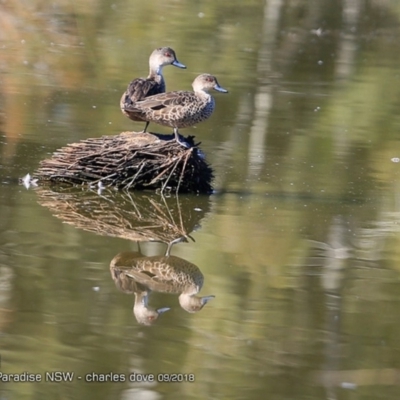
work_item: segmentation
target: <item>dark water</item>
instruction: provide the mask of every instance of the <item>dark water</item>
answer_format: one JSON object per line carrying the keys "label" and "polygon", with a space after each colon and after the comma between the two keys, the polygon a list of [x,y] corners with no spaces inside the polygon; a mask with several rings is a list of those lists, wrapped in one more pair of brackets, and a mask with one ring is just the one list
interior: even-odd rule
{"label": "dark water", "polygon": [[[3,1],[0,5],[0,158],[0,352],[1,358],[0,399],[228,399],[398,399],[400,368],[400,185],[399,180],[400,130],[400,6],[391,1],[202,1],[140,2],[82,1],[76,4],[59,0],[46,4]],[[195,134],[215,171],[215,194],[209,197],[185,196],[164,198],[152,193],[119,193],[109,189],[102,192],[54,188],[24,188],[17,181],[58,148],[83,139],[143,128],[122,116],[117,102],[130,79],[146,74],[150,51],[165,44],[173,47],[188,70],[166,67],[167,90],[188,89],[195,76],[204,72],[215,74],[229,95],[215,94],[217,109],[209,120],[181,133]],[[187,283],[172,287],[153,273],[164,265],[167,249],[172,254],[167,267]],[[199,312],[186,311],[180,292],[204,296],[213,295]],[[27,372],[37,382],[14,382]],[[136,265],[146,265],[150,272],[137,276]],[[155,319],[155,310],[170,308]],[[168,128],[152,126],[160,132],[169,132]],[[167,241],[178,242],[168,249]],[[74,373],[74,377],[54,373]]]}

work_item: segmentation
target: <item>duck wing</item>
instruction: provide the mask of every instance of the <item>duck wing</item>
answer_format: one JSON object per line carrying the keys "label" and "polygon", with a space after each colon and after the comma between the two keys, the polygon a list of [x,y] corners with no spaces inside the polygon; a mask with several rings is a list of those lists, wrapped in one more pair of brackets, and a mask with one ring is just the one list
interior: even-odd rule
{"label": "duck wing", "polygon": [[174,92],[169,92],[160,94],[153,96],[148,97],[141,101],[136,103],[137,109],[142,110],[150,109],[155,110],[160,110],[165,108],[178,107],[184,107],[189,105],[198,100],[193,92],[176,91]]}
{"label": "duck wing", "polygon": [[170,278],[162,276],[155,275],[149,271],[143,270],[138,271],[138,270],[133,269],[126,275],[133,279],[137,283],[146,287],[153,291],[167,292],[171,291],[170,287],[173,282]]}
{"label": "duck wing", "polygon": [[124,94],[122,101],[125,105],[131,105],[138,101],[140,101],[149,96],[152,96],[158,94],[163,91],[162,85],[153,80],[142,78],[138,78],[130,82],[127,89]]}

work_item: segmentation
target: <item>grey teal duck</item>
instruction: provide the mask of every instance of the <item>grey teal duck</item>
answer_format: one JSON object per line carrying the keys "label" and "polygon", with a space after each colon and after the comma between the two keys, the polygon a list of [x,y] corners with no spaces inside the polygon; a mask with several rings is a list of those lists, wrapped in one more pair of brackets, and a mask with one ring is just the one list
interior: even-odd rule
{"label": "grey teal duck", "polygon": [[[149,295],[151,291],[149,289],[127,276],[127,272],[131,271],[131,267],[124,267],[120,265],[121,259],[120,255],[117,255],[112,261],[110,265],[110,270],[112,278],[114,281],[117,288],[127,294],[134,294],[135,300],[133,308],[133,312],[138,323],[145,325],[152,325],[158,318],[161,314],[171,309],[166,307],[156,309],[148,305]],[[137,256],[140,256],[140,253],[136,253]]]}
{"label": "grey teal duck", "polygon": [[188,312],[193,313],[201,310],[208,301],[215,297],[213,295],[201,297],[197,296],[203,285],[204,281],[204,277],[199,268],[195,265],[181,258],[174,256],[149,256],[151,257],[140,256],[135,252],[123,252],[114,257],[111,263],[114,267],[124,266],[124,272],[125,276],[130,277],[137,284],[149,291],[179,294],[179,302],[181,307]]}
{"label": "grey teal duck", "polygon": [[209,90],[213,89],[226,94],[228,91],[220,86],[216,78],[209,74],[201,74],[194,79],[192,86],[194,92],[184,91],[176,91],[159,94],[148,97],[131,105],[125,104],[125,112],[130,114],[135,117],[146,121],[155,122],[161,125],[173,128],[176,141],[186,147],[186,143],[180,141],[178,129],[192,126],[209,118],[212,114],[215,108],[215,99],[209,94]]}
{"label": "grey teal duck", "polygon": [[149,75],[145,78],[137,78],[131,81],[122,96],[120,102],[121,112],[133,121],[140,121],[147,122],[143,131],[145,133],[150,122],[140,117],[135,113],[130,112],[125,108],[131,106],[138,101],[142,100],[147,97],[165,92],[166,89],[165,82],[162,72],[163,66],[172,65],[181,68],[185,68],[187,67],[178,61],[174,50],[168,47],[162,47],[154,50],[150,56],[149,61]]}

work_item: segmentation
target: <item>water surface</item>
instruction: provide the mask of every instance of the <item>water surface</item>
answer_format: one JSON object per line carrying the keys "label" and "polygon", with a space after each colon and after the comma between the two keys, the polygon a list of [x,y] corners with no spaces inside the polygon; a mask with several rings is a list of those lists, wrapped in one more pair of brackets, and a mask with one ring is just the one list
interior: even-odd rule
{"label": "water surface", "polygon": [[[364,1],[205,1],[139,2],[82,1],[78,4],[57,0],[46,6],[41,1],[2,3],[0,14],[3,29],[0,35],[0,131],[0,353],[2,374],[38,373],[43,382],[0,382],[0,397],[6,399],[95,399],[207,399],[398,399],[400,366],[399,186],[400,81],[399,77],[400,9],[396,2]],[[230,94],[215,94],[217,108],[210,120],[181,132],[195,135],[216,173],[213,196],[162,197],[152,193],[117,193],[63,189],[23,188],[17,181],[60,147],[87,138],[143,128],[122,116],[117,102],[130,79],[146,75],[150,51],[165,44],[171,46],[188,69],[164,68],[168,90],[189,89],[194,77],[203,72],[213,73]],[[138,252],[144,257],[162,257],[167,249],[166,242],[181,238],[171,249],[172,255],[199,268],[205,280],[198,296],[215,295],[199,312],[189,313],[180,306],[177,294],[154,292],[148,298],[149,308],[170,308],[149,326],[138,323],[133,312],[135,293],[119,290],[110,272],[110,263],[120,252]],[[75,373],[70,383],[66,374],[57,383],[48,381],[54,372]],[[125,382],[111,382],[109,372],[125,378]],[[167,134],[168,128],[152,125],[150,129]],[[182,382],[164,383],[171,373]],[[153,373],[156,382],[137,382]],[[96,374],[108,382],[89,382]]]}

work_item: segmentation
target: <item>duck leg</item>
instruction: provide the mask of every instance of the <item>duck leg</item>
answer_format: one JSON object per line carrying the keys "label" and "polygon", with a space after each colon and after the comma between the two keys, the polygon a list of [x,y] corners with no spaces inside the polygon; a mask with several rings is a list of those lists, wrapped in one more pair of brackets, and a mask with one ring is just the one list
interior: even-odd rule
{"label": "duck leg", "polygon": [[174,128],[174,133],[176,142],[180,144],[181,145],[186,148],[190,148],[190,146],[186,141],[182,141],[180,138],[179,131],[178,133],[178,128]]}
{"label": "duck leg", "polygon": [[150,122],[148,121],[147,120],[145,127],[141,133],[145,133],[146,132]]}

